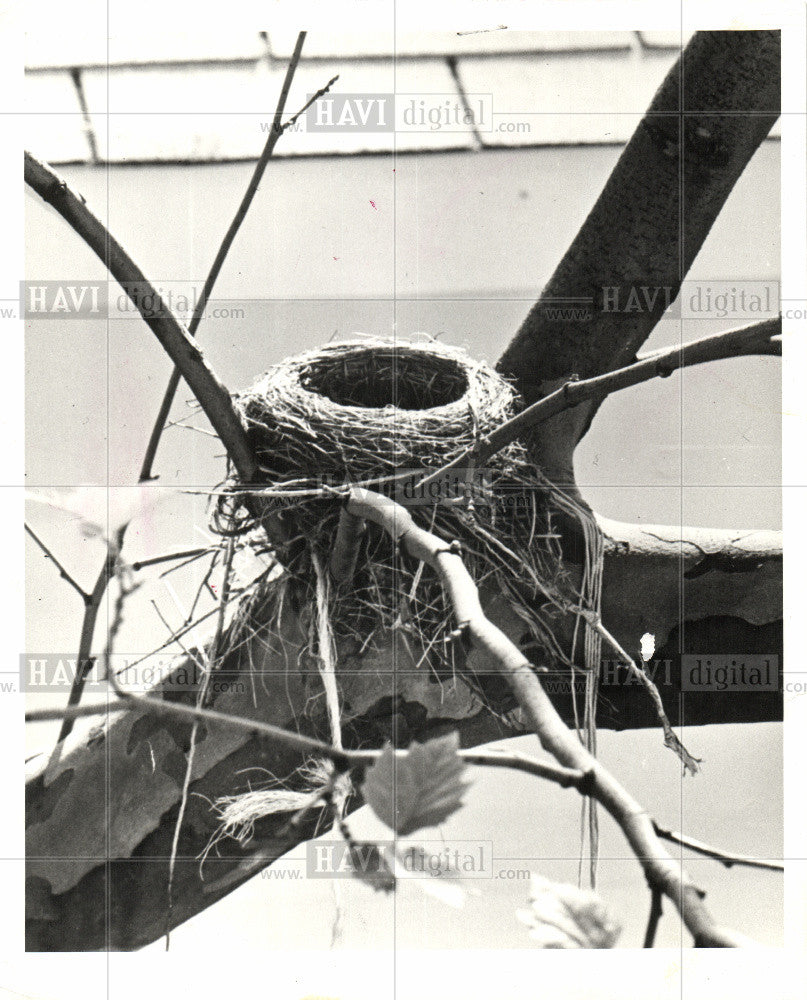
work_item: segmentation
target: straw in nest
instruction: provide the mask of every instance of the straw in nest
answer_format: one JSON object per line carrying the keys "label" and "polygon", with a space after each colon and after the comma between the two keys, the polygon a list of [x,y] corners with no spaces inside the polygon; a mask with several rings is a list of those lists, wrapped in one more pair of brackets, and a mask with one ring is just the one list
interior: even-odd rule
{"label": "straw in nest", "polygon": [[[580,600],[562,569],[560,547],[552,524],[558,497],[519,444],[511,444],[480,468],[438,483],[423,497],[415,486],[425,472],[443,467],[516,412],[517,398],[511,386],[488,365],[474,360],[461,350],[438,344],[366,339],[331,344],[275,365],[236,402],[255,445],[266,486],[260,494],[236,495],[248,515],[241,529],[283,522],[286,543],[280,555],[290,573],[308,589],[312,608],[316,608],[315,568],[326,564],[336,530],[340,506],[333,489],[348,483],[369,486],[406,504],[416,521],[445,538],[460,540],[468,567],[478,584],[492,586],[506,595],[532,635],[553,659],[569,663],[568,653],[557,648],[550,622],[556,611]],[[435,573],[398,551],[381,531],[369,530],[354,580],[347,586],[332,588],[329,612],[338,648],[356,653],[395,628],[405,632],[416,662],[428,663],[439,675],[458,666],[450,612]]]}

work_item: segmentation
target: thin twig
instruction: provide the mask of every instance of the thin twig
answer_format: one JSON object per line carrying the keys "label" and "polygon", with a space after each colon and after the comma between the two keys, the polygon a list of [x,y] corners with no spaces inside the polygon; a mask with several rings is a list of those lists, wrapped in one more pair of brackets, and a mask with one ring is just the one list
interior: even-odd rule
{"label": "thin twig", "polygon": [[676,754],[686,770],[693,775],[699,772],[699,765],[702,761],[691,754],[675,733],[667,716],[658,688],[648,674],[640,668],[603,624],[599,617],[582,608],[578,612],[596,632],[600,634],[617,654],[628,669],[647,690],[653,703],[664,734],[664,744]]}
{"label": "thin twig", "polygon": [[197,561],[205,555],[211,554],[215,558],[219,550],[216,546],[205,549],[198,554],[190,557],[186,560],[165,570],[160,574],[160,578],[164,578],[173,573],[183,569]]}
{"label": "thin twig", "polygon": [[[80,635],[76,672],[71,687],[67,703],[68,709],[79,704],[88,677],[95,660],[91,657],[92,645],[99,611],[110,580],[114,574],[127,525],[123,525],[118,530],[114,538],[108,542],[107,554],[91,593],[86,601]],[[65,712],[57,740],[57,746],[69,735],[73,727],[73,719]]]}
{"label": "thin twig", "polygon": [[[235,537],[229,537],[224,564],[224,573],[214,636],[208,650],[208,661],[198,690],[196,704],[198,708],[204,708],[207,700],[211,678],[218,665],[227,606],[229,602],[232,564],[235,551]],[[173,912],[173,889],[176,859],[181,829],[187,805],[188,796],[196,750],[199,722],[197,718],[192,727],[178,814],[174,830],[169,860],[169,868],[166,893],[167,903],[165,925],[165,950],[169,951],[171,919]]]}
{"label": "thin twig", "polygon": [[651,886],[651,904],[645,936],[643,944],[643,948],[652,948],[654,944],[658,926],[662,913],[662,893],[657,889]]}
{"label": "thin twig", "polygon": [[192,549],[151,557],[131,563],[132,570],[138,571],[146,567],[159,564],[165,562],[178,560],[186,558],[197,558],[214,550],[210,547]]}
{"label": "thin twig", "polygon": [[308,101],[288,120],[282,125],[281,132],[286,131],[295,125],[301,116],[318,100],[329,92],[332,87],[339,79],[339,75],[337,74],[329,80],[327,84],[316,91]]}
{"label": "thin twig", "polygon": [[194,614],[203,592],[207,590],[209,586],[209,582],[219,558],[220,550],[216,550],[212,559],[203,576],[188,612],[188,616],[185,623],[186,624],[190,621]]}
{"label": "thin twig", "polygon": [[366,533],[366,523],[364,519],[350,515],[343,506],[340,516],[339,529],[331,553],[329,564],[329,570],[336,583],[346,582],[353,579],[360,546]]}
{"label": "thin twig", "polygon": [[[195,709],[178,703],[161,701],[148,696],[137,696],[120,687],[118,691],[120,701],[73,707],[69,712],[72,719],[130,711],[140,708],[153,713],[227,726],[246,732],[251,736],[285,744],[304,750],[307,754],[327,758],[343,769],[372,765],[382,755],[383,750],[343,750],[312,738],[302,737],[294,731],[281,729],[259,721],[230,715],[207,709]],[[584,789],[588,777],[584,772],[537,760],[521,754],[495,750],[485,751],[469,749],[458,751],[459,756],[472,765],[513,770],[549,780],[563,788]],[[30,709],[25,716],[25,721],[31,723],[52,721],[63,717],[64,709]],[[402,758],[406,756],[407,750],[397,749],[395,755]]]}
{"label": "thin twig", "polygon": [[500,426],[445,466],[423,478],[417,485],[421,489],[444,476],[446,472],[472,463],[476,468],[535,426],[565,410],[589,399],[602,400],[612,393],[657,377],[665,377],[682,368],[716,360],[746,355],[781,354],[781,321],[780,317],[655,352],[628,366],[584,380],[570,380],[548,395],[534,403]]}
{"label": "thin twig", "polygon": [[585,772],[538,760],[519,753],[492,750],[488,751],[460,750],[457,754],[470,764],[495,768],[499,767],[518,771],[549,780],[563,788],[584,789],[587,777]]}
{"label": "thin twig", "polygon": [[50,559],[58,570],[61,577],[79,594],[86,605],[90,601],[90,597],[68,572],[52,552],[26,522],[24,526],[26,531],[43,552],[46,558]]}
{"label": "thin twig", "polygon": [[[306,35],[304,31],[299,33],[293,54],[288,65],[269,136],[238,209],[224,237],[208,274],[188,327],[189,336],[194,337],[202,319],[210,296],[231,246],[254,198],[268,162],[281,135],[284,130],[280,124],[288,95],[299,60]],[[158,447],[182,374],[176,366],[171,374],[149,439],[140,474],[140,482],[154,479],[152,468]]]}
{"label": "thin twig", "polygon": [[730,868],[735,865],[773,871],[784,872],[784,863],[747,856],[721,850],[677,832],[666,829],[654,822],[656,834],[661,838],[677,844],[687,849],[719,861],[726,867]]}

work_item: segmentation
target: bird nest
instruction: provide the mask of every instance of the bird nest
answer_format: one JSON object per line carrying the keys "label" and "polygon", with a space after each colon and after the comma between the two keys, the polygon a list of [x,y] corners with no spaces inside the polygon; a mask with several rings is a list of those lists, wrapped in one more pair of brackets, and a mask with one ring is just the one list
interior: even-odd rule
{"label": "bird nest", "polygon": [[[317,609],[317,581],[328,562],[336,532],[345,485],[363,485],[405,504],[417,523],[447,540],[459,540],[467,566],[479,586],[506,596],[532,637],[555,660],[570,662],[553,638],[552,617],[580,599],[563,570],[554,516],[569,505],[533,465],[520,443],[510,444],[479,468],[454,469],[421,488],[423,476],[440,470],[517,412],[518,398],[510,384],[489,367],[460,350],[438,344],[363,339],[331,344],[275,365],[235,400],[259,460],[261,489],[229,493],[219,505],[219,524],[230,523],[238,510],[241,531],[262,527],[275,543],[279,560],[309,595],[313,622]],[[337,587],[329,584],[328,613],[338,651],[356,655],[397,630],[410,645],[413,660],[442,674],[461,665],[451,612],[436,573],[403,552],[381,531],[371,525],[365,536],[353,579]],[[312,626],[312,647],[323,640]]]}

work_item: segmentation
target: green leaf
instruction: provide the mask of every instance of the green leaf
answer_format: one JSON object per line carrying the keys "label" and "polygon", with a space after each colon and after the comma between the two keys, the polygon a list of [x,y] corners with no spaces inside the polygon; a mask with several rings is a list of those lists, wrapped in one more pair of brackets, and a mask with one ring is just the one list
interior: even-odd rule
{"label": "green leaf", "polygon": [[461,781],[466,763],[458,756],[459,738],[457,732],[423,743],[413,743],[405,756],[397,756],[391,747],[386,747],[379,758],[367,772],[362,789],[365,800],[382,822],[403,836],[425,827],[438,825],[461,807],[463,794],[469,783]]}

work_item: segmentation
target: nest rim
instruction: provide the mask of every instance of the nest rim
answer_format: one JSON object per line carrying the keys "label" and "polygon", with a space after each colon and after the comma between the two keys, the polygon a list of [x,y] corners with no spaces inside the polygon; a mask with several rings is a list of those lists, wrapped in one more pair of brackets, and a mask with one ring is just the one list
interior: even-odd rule
{"label": "nest rim", "polygon": [[[460,348],[431,341],[423,344],[409,341],[353,338],[328,344],[280,362],[263,374],[251,389],[235,397],[247,428],[253,427],[260,439],[268,429],[286,430],[295,436],[350,439],[351,445],[377,436],[397,439],[399,443],[420,443],[439,454],[441,465],[505,421],[515,411],[517,395],[512,386],[486,363],[475,359]],[[452,398],[426,407],[400,406],[390,402],[380,406],[337,401],[320,391],[330,369],[360,361],[370,367],[380,361],[394,366],[407,378],[441,377],[453,383]]]}
{"label": "nest rim", "polygon": [[[410,414],[426,412],[441,416],[450,408],[465,405],[465,398],[472,390],[469,367],[463,364],[463,358],[452,350],[438,351],[415,344],[396,342],[369,343],[348,341],[326,346],[335,348],[332,355],[323,348],[311,353],[315,356],[306,364],[290,366],[290,372],[296,379],[298,389],[319,401],[326,400],[335,417],[344,410],[345,415],[369,417],[383,416],[391,409]],[[446,401],[427,406],[412,406],[396,400],[394,390],[388,393],[389,401],[381,405],[340,401],[323,388],[323,379],[341,364],[366,362],[369,371],[377,362],[390,360],[400,376],[410,377],[412,362],[419,363],[425,370],[418,373],[421,377],[429,374],[456,382],[457,390]]]}

